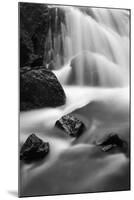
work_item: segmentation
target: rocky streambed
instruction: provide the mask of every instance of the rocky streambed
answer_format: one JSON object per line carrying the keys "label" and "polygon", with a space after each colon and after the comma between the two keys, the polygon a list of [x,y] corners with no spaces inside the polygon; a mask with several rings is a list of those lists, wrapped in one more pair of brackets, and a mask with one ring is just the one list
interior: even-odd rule
{"label": "rocky streambed", "polygon": [[[26,162],[23,158],[20,163],[21,171],[20,169],[21,184],[20,191],[22,196],[45,195],[60,194],[73,193],[88,192],[109,191],[128,190],[130,186],[129,173],[130,173],[129,168],[130,165],[129,160],[129,106],[127,96],[128,89],[110,89],[90,88],[82,87],[76,88],[69,86],[64,88],[66,96],[66,104],[56,108],[48,108],[36,109],[20,113],[20,148],[22,148],[28,138],[33,132],[40,142],[41,139],[45,144],[49,143],[49,151],[44,151],[44,156],[39,159],[33,158],[31,162]],[[81,126],[80,124],[84,124],[85,129],[81,129],[81,134],[77,134],[77,133]],[[34,150],[34,155],[40,154],[40,150],[36,147]],[[67,113],[71,113],[71,116],[65,117]],[[71,136],[73,130],[75,135]],[[108,99],[112,99],[112,104]],[[80,98],[79,102],[75,101]]]}
{"label": "rocky streambed", "polygon": [[20,3],[20,133],[19,137],[20,141],[19,149],[20,167],[20,185],[19,192],[20,196],[30,196],[93,192],[128,190],[130,189],[130,126],[129,63],[129,11],[99,8],[90,8],[66,6],[55,6],[40,4],[34,4]]}

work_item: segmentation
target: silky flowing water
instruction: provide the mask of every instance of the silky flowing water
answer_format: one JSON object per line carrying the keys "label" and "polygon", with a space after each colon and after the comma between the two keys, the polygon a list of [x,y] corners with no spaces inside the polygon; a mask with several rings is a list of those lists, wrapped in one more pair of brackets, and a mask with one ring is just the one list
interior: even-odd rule
{"label": "silky flowing water", "polygon": [[[119,190],[125,190],[129,189],[129,157],[122,152],[113,151],[105,152],[95,145],[95,142],[107,134],[113,132],[118,133],[120,137],[129,143],[129,12],[126,10],[110,9],[92,8],[84,9],[63,6],[59,8],[65,12],[66,25],[62,24],[62,29],[60,37],[63,41],[64,53],[62,60],[64,57],[64,65],[54,71],[57,77],[64,89],[67,97],[67,101],[65,105],[54,109],[50,108],[45,108],[38,110],[25,112],[21,112],[20,117],[20,140],[21,146],[31,133],[35,133],[37,136],[50,143],[50,153],[46,158],[39,162],[28,164],[21,163],[20,167],[21,183],[20,191],[22,195],[43,195],[88,192],[108,191]],[[77,139],[71,138],[61,131],[54,127],[55,122],[62,116],[68,113],[72,113],[84,122],[87,130]],[[55,36],[55,49],[57,49],[57,66],[61,64],[61,57],[59,49],[60,39]],[[95,68],[99,81],[99,85],[95,86],[95,81],[93,72]],[[72,64],[77,55],[79,58],[74,67]],[[51,39],[50,35],[48,38]]]}

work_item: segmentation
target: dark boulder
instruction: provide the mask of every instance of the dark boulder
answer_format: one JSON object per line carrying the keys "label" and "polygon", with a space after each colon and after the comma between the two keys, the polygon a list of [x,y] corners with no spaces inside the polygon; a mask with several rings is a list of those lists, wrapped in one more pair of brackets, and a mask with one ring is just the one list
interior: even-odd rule
{"label": "dark boulder", "polygon": [[76,137],[80,136],[83,132],[85,128],[84,124],[80,120],[73,116],[69,114],[62,117],[62,118],[57,121],[56,122],[55,126],[58,128],[59,128],[67,133],[69,136]]}
{"label": "dark boulder", "polygon": [[102,146],[102,150],[104,151],[108,151],[114,148],[115,147],[119,147],[117,148],[123,149],[125,148],[127,143],[123,140],[115,133],[111,133],[111,134],[104,136],[101,140],[96,143],[96,145],[101,146]]}
{"label": "dark boulder", "polygon": [[20,74],[20,111],[34,109],[45,107],[56,107],[65,104],[66,98],[64,91],[61,85],[55,75],[51,71],[44,68],[35,68],[31,70],[26,68],[26,72],[24,69]]}
{"label": "dark boulder", "polygon": [[44,142],[34,134],[31,134],[27,139],[23,145],[20,152],[20,160],[25,160],[23,161],[29,162],[42,159],[43,158],[48,154],[49,150],[49,144],[48,142]]}

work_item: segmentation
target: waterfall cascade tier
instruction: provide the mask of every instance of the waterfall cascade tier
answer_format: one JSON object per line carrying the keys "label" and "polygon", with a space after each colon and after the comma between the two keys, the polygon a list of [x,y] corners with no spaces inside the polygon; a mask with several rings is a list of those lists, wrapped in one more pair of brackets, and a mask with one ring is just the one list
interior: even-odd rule
{"label": "waterfall cascade tier", "polygon": [[[52,36],[52,31],[50,28],[48,35],[48,40],[50,47],[52,51],[50,54],[54,54],[54,61],[57,69],[66,64],[71,62],[72,59],[80,54],[84,54],[85,51],[89,53],[88,56],[81,56],[77,65],[72,69],[73,77],[75,72],[75,74],[77,81],[76,81],[78,85],[85,85],[84,73],[86,67],[86,73],[88,72],[90,80],[85,82],[90,82],[91,85],[95,86],[96,77],[94,78],[93,70],[95,71],[98,77],[99,81],[99,85],[104,86],[124,86],[128,85],[129,81],[129,12],[126,10],[104,9],[94,8],[83,9],[81,8],[67,7],[65,6],[57,9],[63,9],[65,16],[65,23],[61,22],[60,28],[60,34],[56,34]],[[55,19],[55,27],[58,22],[58,10],[57,12],[57,16]],[[69,80],[64,84],[70,84]]]}
{"label": "waterfall cascade tier", "polygon": [[[53,71],[64,89],[66,96],[66,101],[64,105],[55,108],[49,107],[44,107],[20,113],[20,144],[21,146],[32,133],[44,141],[49,142],[50,147],[50,151],[47,157],[40,161],[28,164],[20,163],[20,193],[25,196],[42,195],[67,194],[89,192],[98,192],[111,191],[130,190],[130,160],[129,156],[130,148],[130,124],[129,120],[130,115],[129,100],[130,96],[129,91],[129,30],[129,11],[120,9],[91,8],[64,6],[47,6],[48,14],[47,16],[51,18],[48,31],[44,37],[44,65]],[[85,128],[84,132],[76,139],[69,136],[63,131],[54,126],[57,121],[66,114],[71,114],[83,123]],[[113,144],[113,149],[108,149],[105,153],[97,144],[97,142],[112,133],[116,133],[125,143],[127,147],[126,153]],[[41,84],[38,89],[40,95],[41,93]],[[36,89],[36,87],[32,87],[31,92]],[[48,89],[48,96],[52,97]]]}

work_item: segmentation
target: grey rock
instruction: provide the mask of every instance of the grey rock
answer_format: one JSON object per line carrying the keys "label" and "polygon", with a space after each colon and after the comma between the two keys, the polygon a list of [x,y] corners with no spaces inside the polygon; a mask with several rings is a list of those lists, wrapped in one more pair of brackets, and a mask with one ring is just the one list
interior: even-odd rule
{"label": "grey rock", "polygon": [[20,153],[20,160],[24,160],[25,162],[29,162],[39,160],[43,158],[48,154],[49,150],[49,144],[48,142],[44,142],[34,134],[31,134],[27,139],[23,145],[22,146]]}
{"label": "grey rock", "polygon": [[36,109],[44,107],[56,107],[65,104],[66,100],[65,92],[64,91],[56,76],[55,76],[53,72],[44,68],[39,67],[31,70],[30,69],[26,70],[26,73],[23,69],[22,73],[20,73],[20,110],[22,111],[27,110]]}
{"label": "grey rock", "polygon": [[85,128],[84,124],[80,120],[73,116],[69,114],[62,117],[62,118],[57,121],[56,122],[55,126],[58,128],[59,128],[67,133],[69,136],[76,137],[80,136],[83,132]]}
{"label": "grey rock", "polygon": [[127,144],[126,141],[122,140],[118,135],[119,134],[114,133],[110,133],[112,134],[109,134],[105,136],[100,140],[96,142],[96,145],[101,146],[103,151],[105,151],[105,152],[110,150],[116,147],[121,148],[119,149],[123,149],[125,148]]}

